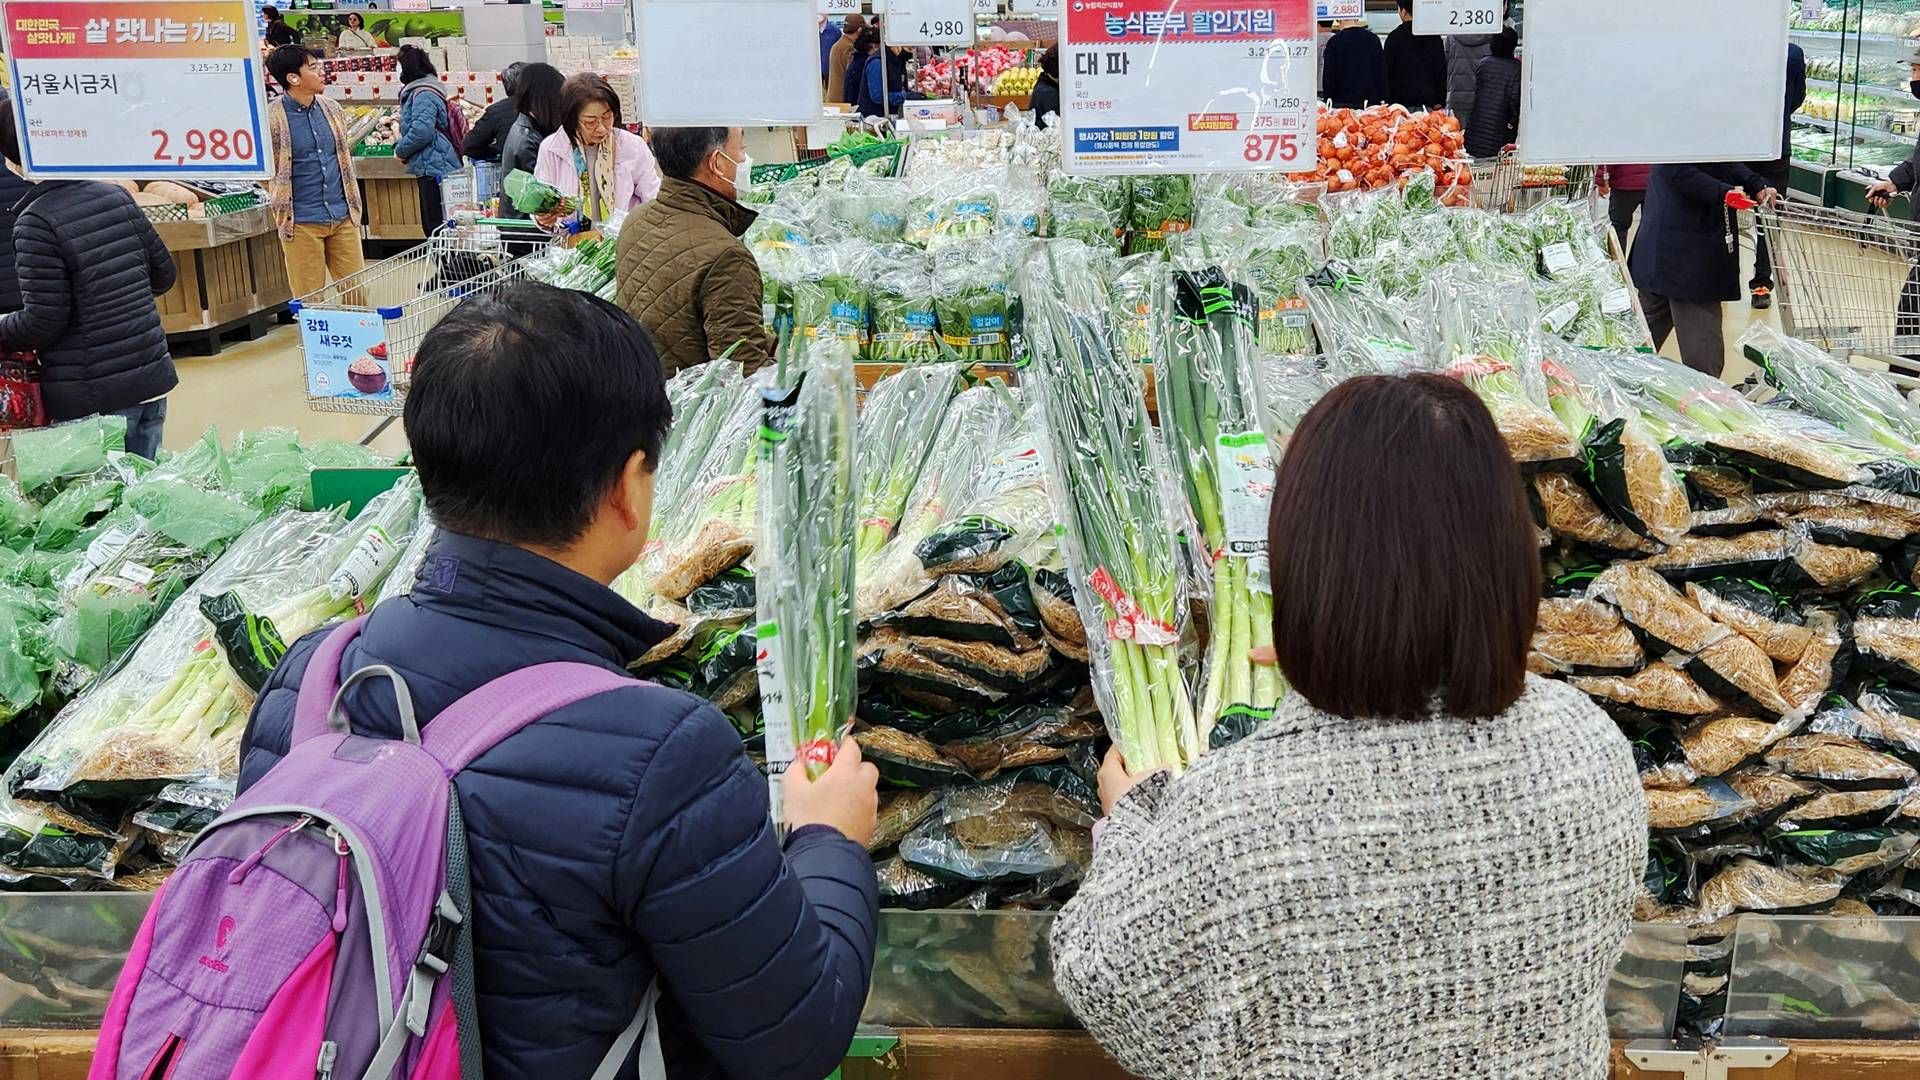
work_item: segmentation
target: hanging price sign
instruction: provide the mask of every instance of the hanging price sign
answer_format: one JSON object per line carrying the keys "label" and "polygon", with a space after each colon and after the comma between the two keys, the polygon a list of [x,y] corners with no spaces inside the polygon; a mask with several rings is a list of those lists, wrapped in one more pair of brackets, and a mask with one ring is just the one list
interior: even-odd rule
{"label": "hanging price sign", "polygon": [[817,0],[817,9],[819,13],[826,15],[846,15],[860,13],[862,9],[862,0]]}
{"label": "hanging price sign", "polygon": [[1365,0],[1315,0],[1315,20],[1341,20],[1363,18],[1365,14]]}
{"label": "hanging price sign", "polygon": [[1503,0],[1415,0],[1413,12],[1413,32],[1417,35],[1497,34],[1500,30]]}
{"label": "hanging price sign", "polygon": [[1069,0],[1060,42],[1065,165],[1073,173],[1260,171],[1309,172],[1316,162],[1316,65],[1312,11],[1307,0]]}
{"label": "hanging price sign", "polygon": [[885,21],[885,37],[887,44],[940,47],[951,46],[972,46],[975,42],[973,7],[972,0],[892,0]]}
{"label": "hanging price sign", "polygon": [[1000,8],[1000,0],[973,0],[973,11],[975,15],[998,15]]}
{"label": "hanging price sign", "polygon": [[1061,0],[1016,0],[1021,9],[1041,18],[1056,18],[1062,10]]}
{"label": "hanging price sign", "polygon": [[269,175],[262,97],[264,92],[251,3],[238,0],[14,0],[4,5],[6,53],[25,171],[30,178],[263,179]]}

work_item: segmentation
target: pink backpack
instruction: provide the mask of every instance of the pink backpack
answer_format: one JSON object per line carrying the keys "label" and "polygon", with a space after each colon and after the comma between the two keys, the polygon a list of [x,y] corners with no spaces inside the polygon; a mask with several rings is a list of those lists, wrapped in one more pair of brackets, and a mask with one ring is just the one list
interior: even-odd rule
{"label": "pink backpack", "polygon": [[[476,757],[535,720],[589,697],[635,684],[630,678],[589,664],[550,663],[513,672],[457,700],[420,732],[406,683],[383,664],[359,669],[341,685],[339,664],[362,619],[331,632],[313,655],[299,691],[290,752],[197,838],[179,868],[154,897],[110,1001],[88,1080],[161,1080],[224,1076],[237,1080],[471,1080],[480,1076],[480,1037],[475,1009],[466,836],[453,780]],[[345,688],[376,677],[393,683],[404,739],[388,740],[352,734],[340,705]],[[655,1013],[658,984],[653,985],[593,1076],[612,1078],[639,1042],[642,1080],[664,1080]]]}

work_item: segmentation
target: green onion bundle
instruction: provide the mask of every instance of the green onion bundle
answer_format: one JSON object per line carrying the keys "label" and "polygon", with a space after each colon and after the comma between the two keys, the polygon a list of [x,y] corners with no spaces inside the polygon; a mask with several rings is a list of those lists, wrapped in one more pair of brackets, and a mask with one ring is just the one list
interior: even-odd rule
{"label": "green onion bundle", "polygon": [[1108,293],[1112,302],[1112,323],[1121,355],[1134,363],[1150,363],[1154,358],[1154,324],[1164,300],[1164,255],[1160,252],[1149,252],[1112,261],[1113,272],[1108,285]]}
{"label": "green onion bundle", "polygon": [[1823,419],[1855,437],[1876,444],[1901,457],[1911,458],[1920,454],[1920,411],[1883,377],[1834,358],[1822,350],[1781,334],[1768,324],[1756,323],[1739,340],[1740,349],[1760,368],[1765,379],[1797,407]]}
{"label": "green onion bundle", "polygon": [[1197,719],[1201,739],[1209,739],[1219,724],[1238,737],[1268,718],[1284,689],[1275,667],[1251,663],[1251,649],[1272,646],[1273,602],[1266,557],[1268,521],[1274,466],[1264,427],[1252,337],[1257,300],[1234,267],[1210,263],[1201,243],[1175,242],[1166,303],[1157,311],[1163,344],[1155,365],[1160,415],[1175,476],[1179,478],[1204,547],[1204,566],[1210,567],[1211,637]]}
{"label": "green onion bundle", "polygon": [[994,244],[980,243],[945,248],[936,259],[934,276],[935,304],[945,356],[971,364],[1010,362],[1011,356],[1007,271],[1005,263]]}
{"label": "green onion bundle", "polygon": [[1089,635],[1095,692],[1114,738],[1132,770],[1187,768],[1203,749],[1186,675],[1186,608],[1181,541],[1163,484],[1169,465],[1147,416],[1140,368],[1117,354],[1108,322],[1111,302],[1095,273],[1091,249],[1072,240],[1038,244],[1020,272],[1021,293],[1029,299],[1037,394],[1044,410],[1055,508],[1065,529],[1064,541],[1076,599]]}
{"label": "green onion bundle", "polygon": [[864,568],[892,537],[937,434],[948,405],[958,387],[960,371],[951,365],[931,365],[904,369],[880,381],[867,395],[858,424],[859,443],[857,481],[859,488],[856,558]]}
{"label": "green onion bundle", "polygon": [[757,582],[759,677],[769,760],[781,763],[799,761],[812,778],[824,771],[851,725],[856,699],[854,594],[856,500],[854,379],[851,352],[828,339],[810,349],[803,370],[781,365],[773,386],[763,390],[760,465],[763,504],[755,562]]}

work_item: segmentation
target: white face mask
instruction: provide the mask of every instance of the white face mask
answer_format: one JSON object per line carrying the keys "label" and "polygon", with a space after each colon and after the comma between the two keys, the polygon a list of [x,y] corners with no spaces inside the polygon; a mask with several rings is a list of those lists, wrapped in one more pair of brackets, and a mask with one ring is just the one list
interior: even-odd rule
{"label": "white face mask", "polygon": [[735,167],[733,181],[736,191],[735,199],[743,197],[752,190],[752,179],[751,175],[752,159],[750,155],[743,154],[743,159],[736,161],[723,151],[719,151],[720,156],[733,163]]}

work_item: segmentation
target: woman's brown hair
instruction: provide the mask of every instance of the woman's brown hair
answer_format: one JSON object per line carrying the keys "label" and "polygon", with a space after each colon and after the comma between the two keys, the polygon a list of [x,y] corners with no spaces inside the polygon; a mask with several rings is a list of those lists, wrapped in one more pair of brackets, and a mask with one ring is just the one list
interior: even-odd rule
{"label": "woman's brown hair", "polygon": [[562,121],[569,138],[575,145],[579,144],[579,116],[588,105],[597,102],[604,104],[612,111],[614,128],[623,126],[619,97],[603,77],[593,72],[579,72],[567,78],[562,91]]}
{"label": "woman's brown hair", "polygon": [[1288,445],[1277,474],[1269,533],[1276,651],[1287,679],[1315,708],[1346,718],[1422,719],[1438,707],[1454,717],[1491,717],[1509,708],[1524,691],[1526,656],[1536,619],[1540,592],[1540,558],[1520,476],[1487,408],[1470,389],[1442,375],[1354,378],[1338,386],[1307,414]]}

